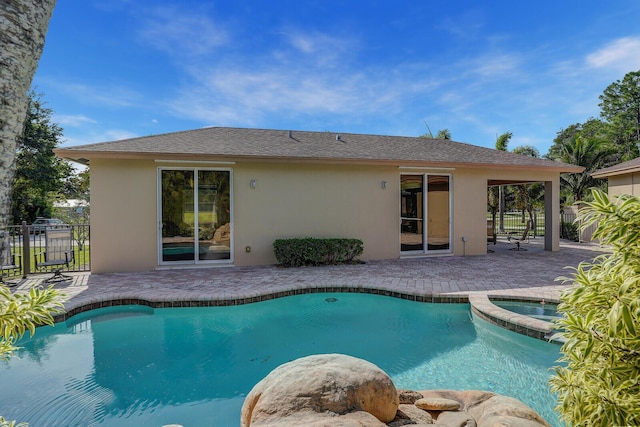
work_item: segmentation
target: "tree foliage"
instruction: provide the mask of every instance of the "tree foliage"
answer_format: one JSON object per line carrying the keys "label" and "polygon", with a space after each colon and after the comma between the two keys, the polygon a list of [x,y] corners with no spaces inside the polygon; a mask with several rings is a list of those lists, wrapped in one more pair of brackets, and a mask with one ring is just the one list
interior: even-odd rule
{"label": "tree foliage", "polygon": [[423,134],[419,136],[422,138],[436,139],[447,140],[451,140],[452,138],[451,132],[448,128],[442,129],[437,132],[435,136],[433,134],[427,123],[425,121],[425,125],[428,131]]}
{"label": "tree foliage", "polygon": [[607,140],[607,124],[597,119],[591,119],[583,124],[574,124],[558,133],[547,155],[548,158],[566,163],[584,167],[584,171],[580,173],[566,174],[561,174],[561,184],[565,199],[571,203],[581,201],[592,187],[602,187],[605,181],[593,178],[591,174],[597,170],[607,166],[611,163],[612,156],[616,151],[614,146]]}
{"label": "tree foliage", "polygon": [[627,73],[622,80],[618,80],[608,86],[600,97],[601,116],[609,123],[608,131],[610,140],[614,143],[617,148],[618,157],[616,163],[638,157],[640,144],[640,70]]}
{"label": "tree foliage", "polygon": [[504,151],[508,151],[508,144],[511,139],[513,135],[512,132],[506,132],[497,137],[495,147],[498,150]]}
{"label": "tree foliage", "polygon": [[612,248],[612,252],[598,257],[590,263],[581,263],[571,278],[560,278],[573,285],[561,296],[562,302],[558,309],[563,315],[557,326],[565,332],[560,333],[566,340],[561,350],[563,355],[560,361],[567,364],[556,368],[550,384],[558,396],[557,410],[565,421],[572,425],[606,426],[621,425],[640,425],[640,199],[630,195],[624,195],[612,200],[602,191],[593,190],[593,202],[584,203],[579,215],[583,229],[593,224],[599,224],[593,238]]}
{"label": "tree foliage", "polygon": [[[32,337],[38,325],[53,325],[54,321],[53,316],[64,312],[65,295],[51,286],[45,289],[32,287],[27,294],[12,293],[8,287],[0,284],[0,360],[8,360],[18,348],[14,345],[28,330]],[[26,427],[27,423],[17,423],[0,416],[0,427]]]}
{"label": "tree foliage", "polygon": [[61,141],[63,130],[56,124],[51,122],[52,110],[46,107],[41,95],[32,91],[29,95],[29,103],[22,136],[18,140],[15,177],[12,188],[12,215],[14,223],[19,223],[24,220],[30,223],[38,216],[51,216],[53,199],[50,197],[51,193],[64,192],[67,177],[73,176],[73,170],[70,164],[66,161],[56,157],[53,151]]}
{"label": "tree foliage", "polygon": [[63,305],[64,297],[62,293],[51,286],[44,289],[33,287],[27,294],[12,293],[8,287],[0,285],[0,359],[8,359],[17,348],[14,344],[28,331],[32,336],[37,326],[46,324],[53,325],[53,316],[64,311]]}
{"label": "tree foliage", "polygon": [[449,129],[445,128],[438,131],[435,137],[435,139],[450,140],[452,139],[451,133]]}

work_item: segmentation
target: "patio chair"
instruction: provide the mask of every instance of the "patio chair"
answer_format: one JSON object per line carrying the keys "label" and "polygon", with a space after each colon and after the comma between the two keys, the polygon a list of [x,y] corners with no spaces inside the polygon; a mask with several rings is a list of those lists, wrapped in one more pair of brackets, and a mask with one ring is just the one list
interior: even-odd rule
{"label": "patio chair", "polygon": [[11,237],[8,231],[0,231],[0,283],[11,287],[15,286],[19,283],[15,281],[4,281],[4,271],[10,271],[14,273],[21,271],[21,264],[22,256],[12,253],[11,242]]}
{"label": "patio chair", "polygon": [[526,251],[527,249],[521,247],[521,242],[525,242],[529,243],[529,239],[528,234],[532,226],[532,221],[528,220],[522,235],[520,238],[514,238],[515,232],[510,232],[507,237],[508,242],[513,242],[517,246],[510,250],[519,251]]}
{"label": "patio chair", "polygon": [[73,230],[70,226],[65,228],[45,228],[45,248],[44,252],[34,254],[35,260],[35,269],[42,270],[51,267],[55,267],[53,276],[43,282],[47,283],[52,283],[65,281],[73,279],[72,277],[62,274],[62,268],[67,267],[74,262],[74,249]]}

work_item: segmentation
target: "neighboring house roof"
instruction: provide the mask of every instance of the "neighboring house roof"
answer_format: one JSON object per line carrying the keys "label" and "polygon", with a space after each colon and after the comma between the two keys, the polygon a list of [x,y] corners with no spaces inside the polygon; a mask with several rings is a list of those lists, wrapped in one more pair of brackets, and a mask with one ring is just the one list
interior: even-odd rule
{"label": "neighboring house roof", "polygon": [[609,176],[640,172],[640,157],[632,160],[628,161],[609,167],[601,169],[591,174],[595,178],[604,178]]}
{"label": "neighboring house roof", "polygon": [[247,160],[312,162],[316,163],[387,164],[414,166],[451,167],[459,166],[552,169],[562,173],[581,172],[583,168],[546,159],[541,159],[453,141],[418,137],[409,137],[323,132],[214,127],[193,130],[56,149],[57,156],[87,164],[93,158],[177,160],[223,160],[232,161]]}

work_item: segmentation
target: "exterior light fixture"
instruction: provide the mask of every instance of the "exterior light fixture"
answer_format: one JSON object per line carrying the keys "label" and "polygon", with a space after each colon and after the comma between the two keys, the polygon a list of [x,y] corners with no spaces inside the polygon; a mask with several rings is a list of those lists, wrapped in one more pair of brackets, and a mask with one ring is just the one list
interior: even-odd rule
{"label": "exterior light fixture", "polygon": [[256,179],[251,179],[249,185],[250,183],[250,188],[252,189],[256,189],[257,183]]}
{"label": "exterior light fixture", "polygon": [[387,187],[387,181],[383,180],[381,183],[381,187],[382,189],[386,189]]}

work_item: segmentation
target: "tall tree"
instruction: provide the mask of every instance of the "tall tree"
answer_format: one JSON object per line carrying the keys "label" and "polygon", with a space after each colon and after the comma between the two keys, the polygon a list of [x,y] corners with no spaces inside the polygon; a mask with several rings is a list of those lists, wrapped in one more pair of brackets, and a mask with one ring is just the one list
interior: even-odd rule
{"label": "tall tree", "polygon": [[28,93],[42,52],[49,23],[55,4],[55,0],[1,0],[0,5],[0,197],[0,226],[8,223],[11,210],[10,198],[11,186],[14,176],[17,140],[22,131],[28,103]]}
{"label": "tall tree", "polygon": [[62,136],[62,129],[56,124],[51,122],[52,110],[46,107],[41,94],[37,94],[32,91],[29,95],[28,108],[23,133],[18,139],[15,177],[12,188],[12,215],[14,224],[23,221],[31,222],[38,216],[50,216],[53,202],[52,193],[65,192],[65,179],[72,175],[72,168],[68,162],[56,157],[53,151],[59,144]]}
{"label": "tall tree", "polygon": [[595,179],[590,175],[595,171],[611,164],[611,157],[616,151],[615,147],[607,141],[607,124],[597,119],[591,119],[584,124],[575,124],[558,133],[546,157],[566,163],[584,167],[585,171],[578,173],[561,175],[561,185],[563,190],[569,197],[571,203],[581,201],[591,187],[598,187],[603,181]]}
{"label": "tall tree", "polygon": [[[501,185],[499,188],[499,204],[498,208],[499,212],[499,229],[502,233],[505,231],[504,226],[504,214],[506,209],[505,192],[505,188]],[[496,138],[496,142],[495,149],[502,151],[508,151],[508,144],[513,135],[512,132],[505,132]]]}
{"label": "tall tree", "polygon": [[496,138],[496,142],[495,147],[498,150],[504,151],[508,151],[508,144],[511,139],[513,135],[512,132],[505,132]]}
{"label": "tall tree", "polygon": [[609,123],[610,139],[616,144],[619,155],[617,162],[628,160],[638,157],[640,144],[640,71],[626,73],[622,81],[618,80],[608,86],[600,97],[601,116]]}
{"label": "tall tree", "polygon": [[[523,212],[523,222],[525,221],[524,216],[524,212],[527,212],[528,216],[529,225],[526,229],[527,233],[531,227],[535,227],[535,221],[533,211],[544,195],[544,188],[542,184],[538,182],[536,183],[515,185],[515,203],[516,207]],[[530,145],[523,145],[513,149],[512,152],[516,154],[539,158],[540,157],[539,152],[536,148]]]}

